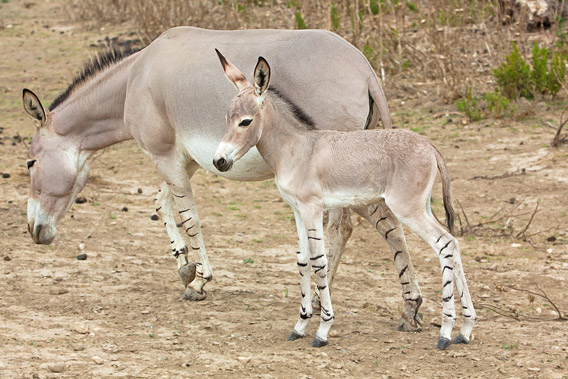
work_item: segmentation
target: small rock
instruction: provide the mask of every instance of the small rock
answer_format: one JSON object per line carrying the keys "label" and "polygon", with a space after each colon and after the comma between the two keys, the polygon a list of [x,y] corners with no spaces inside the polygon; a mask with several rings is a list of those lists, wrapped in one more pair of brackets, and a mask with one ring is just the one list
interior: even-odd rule
{"label": "small rock", "polygon": [[159,216],[157,214],[153,214],[151,217],[151,220],[155,221],[159,220]]}
{"label": "small rock", "polygon": [[427,307],[426,310],[426,312],[432,313],[435,312],[435,309],[431,307]]}
{"label": "small rock", "polygon": [[2,173],[2,178],[10,178],[11,175],[8,173]]}
{"label": "small rock", "polygon": [[82,345],[77,345],[73,347],[73,350],[76,351],[81,351],[85,350],[85,347]]}
{"label": "small rock", "polygon": [[143,192],[142,188],[138,188],[137,191],[138,194],[142,194]]}
{"label": "small rock", "polygon": [[75,198],[75,203],[80,204],[86,203],[87,201],[86,197],[82,196]]}
{"label": "small rock", "polygon": [[4,261],[11,261],[11,257],[9,256],[4,256]]}
{"label": "small rock", "polygon": [[540,368],[534,367],[529,367],[527,368],[529,371],[536,372],[540,371]]}
{"label": "small rock", "polygon": [[514,197],[512,198],[510,198],[508,202],[511,204],[515,204],[516,200]]}
{"label": "small rock", "polygon": [[510,247],[517,248],[522,246],[522,245],[518,243],[514,243],[510,245],[512,246]]}
{"label": "small rock", "polygon": [[479,296],[482,298],[489,298],[490,296],[489,294],[485,293],[484,293]]}
{"label": "small rock", "polygon": [[550,242],[554,242],[556,241],[556,237],[555,236],[551,236],[547,238],[547,241]]}
{"label": "small rock", "polygon": [[86,260],[87,258],[87,254],[84,253],[82,254],[77,255],[77,260]]}
{"label": "small rock", "polygon": [[237,358],[238,361],[244,365],[248,364],[252,358],[248,357],[241,356]]}
{"label": "small rock", "polygon": [[73,326],[73,330],[78,333],[81,334],[85,334],[89,333],[89,329],[88,325],[82,324],[77,324]]}
{"label": "small rock", "polygon": [[85,244],[84,243],[80,243],[79,246],[79,248],[82,252],[85,248]]}
{"label": "small rock", "polygon": [[101,357],[97,356],[93,356],[92,358],[95,363],[99,365],[103,364],[104,362],[104,361]]}
{"label": "small rock", "polygon": [[128,208],[126,207],[124,207],[120,210],[123,212],[128,212]]}
{"label": "small rock", "polygon": [[151,312],[148,310],[145,310],[141,311],[141,314],[148,314]]}
{"label": "small rock", "polygon": [[180,366],[183,367],[189,367],[192,365],[189,363],[184,363]]}
{"label": "small rock", "polygon": [[52,372],[56,373],[60,373],[64,371],[65,369],[65,363],[63,362],[59,362],[57,363],[53,363],[48,365],[48,369]]}

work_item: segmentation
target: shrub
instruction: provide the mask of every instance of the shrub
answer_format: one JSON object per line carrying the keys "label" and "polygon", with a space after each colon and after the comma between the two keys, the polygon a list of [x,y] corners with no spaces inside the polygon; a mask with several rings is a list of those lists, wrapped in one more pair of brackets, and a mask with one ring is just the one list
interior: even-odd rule
{"label": "shrub", "polygon": [[463,113],[468,117],[470,121],[477,121],[482,119],[483,117],[482,109],[478,104],[479,99],[472,95],[472,90],[470,86],[467,91],[466,97],[456,101],[456,105],[458,110]]}
{"label": "shrub", "polygon": [[530,67],[523,59],[516,44],[513,42],[513,50],[511,54],[506,57],[506,62],[501,63],[499,68],[493,70],[494,76],[498,87],[503,95],[511,99],[515,99],[519,97],[525,97],[530,99],[534,97],[531,82],[531,72]]}

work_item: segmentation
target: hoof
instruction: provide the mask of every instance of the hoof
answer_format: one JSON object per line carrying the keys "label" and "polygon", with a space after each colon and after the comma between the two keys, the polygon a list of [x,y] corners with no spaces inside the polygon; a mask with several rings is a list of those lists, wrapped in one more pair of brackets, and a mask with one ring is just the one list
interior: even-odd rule
{"label": "hoof", "polygon": [[397,326],[397,330],[399,331],[408,332],[421,332],[422,330],[422,319],[421,314],[418,314],[415,319],[411,320],[409,320],[405,313],[401,317]]}
{"label": "hoof", "polygon": [[184,300],[193,301],[200,301],[204,300],[207,296],[205,289],[204,291],[203,289],[201,293],[196,292],[196,291],[189,287],[187,287],[184,294],[183,298]]}
{"label": "hoof", "polygon": [[325,346],[329,343],[327,341],[322,340],[317,337],[315,337],[312,343],[312,347],[316,347],[317,348]]}
{"label": "hoof", "polygon": [[289,341],[293,341],[304,337],[304,336],[297,333],[293,330],[289,337],[288,338]]}
{"label": "hoof", "polygon": [[452,339],[451,343],[454,344],[468,344],[469,342],[468,338],[467,340],[460,332],[454,339]]}
{"label": "hoof", "polygon": [[185,288],[186,287],[193,281],[195,277],[196,268],[196,264],[197,263],[193,262],[187,264],[179,269],[179,274],[183,284]]}
{"label": "hoof", "polygon": [[451,344],[453,342],[449,340],[449,339],[441,337],[439,337],[437,348],[440,350],[444,350],[448,348]]}

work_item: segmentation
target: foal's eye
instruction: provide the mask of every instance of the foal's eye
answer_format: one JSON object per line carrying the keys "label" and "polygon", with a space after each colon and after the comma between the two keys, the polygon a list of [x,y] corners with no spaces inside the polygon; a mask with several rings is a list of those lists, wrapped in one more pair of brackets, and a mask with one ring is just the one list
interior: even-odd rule
{"label": "foal's eye", "polygon": [[28,160],[27,162],[27,166],[29,170],[35,163],[36,161],[34,158],[33,160]]}
{"label": "foal's eye", "polygon": [[240,127],[249,126],[251,124],[252,120],[253,119],[243,119],[239,124]]}

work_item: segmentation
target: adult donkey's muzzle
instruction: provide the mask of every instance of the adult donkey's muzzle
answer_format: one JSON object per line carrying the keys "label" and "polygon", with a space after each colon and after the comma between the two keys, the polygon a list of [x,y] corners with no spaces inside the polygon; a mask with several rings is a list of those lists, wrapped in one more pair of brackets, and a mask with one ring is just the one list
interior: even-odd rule
{"label": "adult donkey's muzzle", "polygon": [[221,172],[225,172],[229,170],[232,166],[233,164],[233,160],[228,160],[223,157],[219,157],[221,158],[213,159],[213,165]]}

